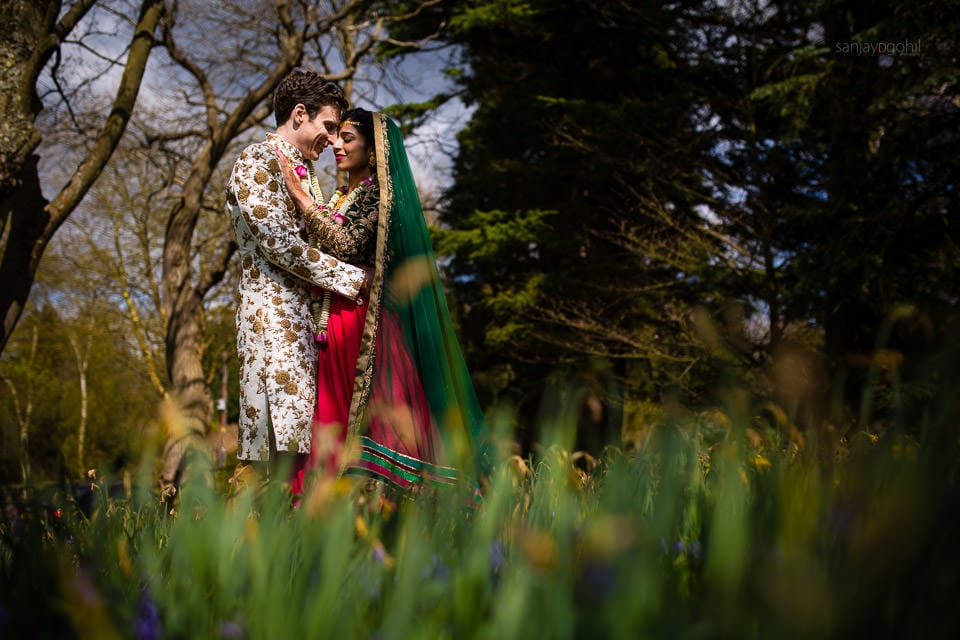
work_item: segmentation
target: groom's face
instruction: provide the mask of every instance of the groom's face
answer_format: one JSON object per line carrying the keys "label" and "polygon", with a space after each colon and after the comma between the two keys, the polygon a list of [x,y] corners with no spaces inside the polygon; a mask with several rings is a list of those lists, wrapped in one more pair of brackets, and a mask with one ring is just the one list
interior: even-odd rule
{"label": "groom's face", "polygon": [[337,139],[338,113],[334,106],[322,106],[312,120],[302,105],[296,105],[294,116],[300,125],[296,129],[296,139],[295,144],[307,160],[316,161],[323,150]]}

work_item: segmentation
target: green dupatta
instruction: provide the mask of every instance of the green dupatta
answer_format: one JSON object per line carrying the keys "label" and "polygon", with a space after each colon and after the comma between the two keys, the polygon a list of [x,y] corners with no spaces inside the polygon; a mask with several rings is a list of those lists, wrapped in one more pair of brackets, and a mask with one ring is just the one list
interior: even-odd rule
{"label": "green dupatta", "polygon": [[[347,443],[344,472],[368,475],[355,463],[357,456],[380,456],[379,461],[388,460],[414,488],[425,483],[469,482],[474,485],[491,470],[490,434],[455,333],[418,194],[398,125],[381,113],[373,113],[377,180],[380,194],[375,261],[376,266],[357,367],[347,432]],[[442,441],[435,460],[419,460],[390,451],[367,437],[366,426],[377,408],[371,405],[371,390],[395,376],[394,349],[377,349],[386,339],[387,345],[399,340],[411,357],[425,393],[429,414]],[[391,314],[398,322],[385,321]]]}

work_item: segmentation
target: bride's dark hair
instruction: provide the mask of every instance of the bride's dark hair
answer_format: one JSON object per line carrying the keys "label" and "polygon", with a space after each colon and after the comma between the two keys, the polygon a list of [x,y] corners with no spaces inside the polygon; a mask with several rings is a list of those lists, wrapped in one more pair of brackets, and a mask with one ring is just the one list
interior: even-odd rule
{"label": "bride's dark hair", "polygon": [[346,123],[354,124],[363,138],[368,148],[372,150],[374,147],[374,137],[373,116],[372,112],[362,108],[353,108],[346,111],[341,118],[340,123],[341,129]]}

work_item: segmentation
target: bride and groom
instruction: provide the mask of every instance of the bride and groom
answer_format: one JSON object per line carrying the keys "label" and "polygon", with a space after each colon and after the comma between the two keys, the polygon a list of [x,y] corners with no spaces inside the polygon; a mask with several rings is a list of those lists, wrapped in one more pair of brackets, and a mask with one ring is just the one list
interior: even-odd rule
{"label": "bride and groom", "polygon": [[[225,191],[242,264],[236,320],[241,389],[238,460],[263,462],[274,468],[282,461],[292,467],[291,490],[300,495],[309,475],[361,475],[403,492],[415,492],[432,485],[475,481],[489,470],[489,435],[452,325],[418,195],[398,126],[384,114],[348,108],[341,89],[314,72],[296,69],[279,84],[273,101],[277,130],[244,149],[235,164]],[[312,163],[331,146],[338,166],[349,182],[325,199]]]}

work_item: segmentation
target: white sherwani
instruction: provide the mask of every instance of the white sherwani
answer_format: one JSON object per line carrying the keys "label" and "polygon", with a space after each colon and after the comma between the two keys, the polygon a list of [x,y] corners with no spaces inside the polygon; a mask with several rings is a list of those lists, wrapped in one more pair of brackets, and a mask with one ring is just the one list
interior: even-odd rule
{"label": "white sherwani", "polygon": [[227,209],[231,215],[242,264],[237,315],[237,343],[240,362],[240,408],[238,458],[245,460],[268,460],[271,425],[277,451],[309,453],[312,436],[312,417],[315,403],[317,354],[310,310],[310,285],[317,285],[353,299],[358,296],[365,276],[362,269],[340,261],[309,246],[301,233],[301,216],[286,191],[273,147],[277,145],[292,162],[313,168],[295,148],[274,134],[268,134],[266,141],[248,146],[236,162],[227,187]]}

